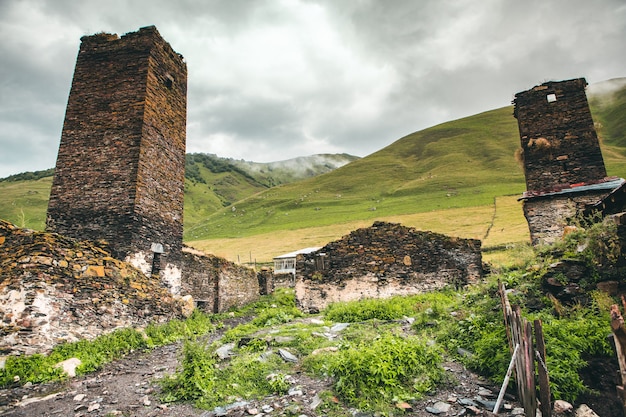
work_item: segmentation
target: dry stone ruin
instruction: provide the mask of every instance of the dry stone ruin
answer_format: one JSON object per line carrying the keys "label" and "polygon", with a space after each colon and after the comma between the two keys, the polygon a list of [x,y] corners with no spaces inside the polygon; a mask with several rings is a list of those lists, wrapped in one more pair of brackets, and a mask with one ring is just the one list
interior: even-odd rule
{"label": "dry stone ruin", "polygon": [[449,285],[461,286],[473,282],[482,277],[483,271],[482,265],[481,244],[479,240],[450,237],[432,232],[424,232],[394,223],[376,222],[370,227],[356,230],[339,240],[328,244],[315,252],[299,255],[296,259],[296,271],[295,288],[297,301],[304,311],[318,311],[333,302],[357,300],[367,298],[385,298],[397,295],[411,295],[442,288]]}
{"label": "dry stone ruin", "polygon": [[29,354],[49,351],[55,344],[93,338],[103,333],[122,327],[145,327],[148,323],[163,321],[182,316],[182,304],[176,300],[168,290],[132,266],[113,257],[107,244],[72,239],[61,235],[22,229],[0,220],[0,263],[1,279],[0,288],[0,354]]}
{"label": "dry stone ruin", "polygon": [[5,222],[0,222],[0,354],[45,352],[56,344],[85,338],[89,339],[120,327],[135,327],[188,314],[194,309],[193,295],[205,311],[219,312],[251,302],[259,296],[259,283],[254,271],[183,247],[183,196],[185,164],[187,68],[184,60],[160,35],[154,25],[123,35],[102,33],[82,37],[68,102],[47,215],[47,233],[21,229]]}

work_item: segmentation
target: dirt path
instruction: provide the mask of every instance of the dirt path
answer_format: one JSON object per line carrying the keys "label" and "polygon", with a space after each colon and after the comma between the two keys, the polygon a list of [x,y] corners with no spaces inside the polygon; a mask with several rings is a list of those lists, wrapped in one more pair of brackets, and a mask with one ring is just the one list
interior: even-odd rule
{"label": "dirt path", "polygon": [[[325,414],[318,407],[320,400],[318,394],[330,388],[330,381],[314,379],[300,373],[292,375],[294,382],[288,395],[267,397],[257,401],[237,402],[226,407],[209,411],[200,409],[188,404],[165,404],[159,398],[160,390],[159,379],[176,371],[182,345],[178,343],[157,348],[151,351],[133,353],[120,360],[108,364],[100,371],[63,382],[43,384],[0,390],[0,412],[3,416],[20,417],[49,416],[95,417],[106,416],[129,416],[138,417],[159,416],[186,417],[197,416],[208,417],[231,416],[235,417],[272,415],[307,416],[311,417]],[[456,362],[447,362],[444,367],[453,382],[440,388],[437,392],[421,401],[403,405],[410,408],[405,415],[432,417],[437,412],[443,416],[450,416],[481,413],[492,407],[498,390]],[[513,402],[511,397],[507,397],[505,410],[501,411],[502,415],[511,415],[513,408],[520,406]],[[214,340],[220,337],[223,330],[209,337]],[[360,417],[365,417],[370,414],[360,413]]]}

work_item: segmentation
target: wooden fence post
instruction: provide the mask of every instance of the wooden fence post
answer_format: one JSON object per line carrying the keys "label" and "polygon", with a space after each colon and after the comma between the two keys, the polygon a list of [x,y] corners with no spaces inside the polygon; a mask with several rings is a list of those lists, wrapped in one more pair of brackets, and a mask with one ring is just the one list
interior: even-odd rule
{"label": "wooden fence post", "polygon": [[546,359],[545,344],[544,340],[541,320],[534,320],[535,339],[536,345],[537,366],[539,387],[540,405],[540,409],[543,417],[551,417],[551,412],[552,410],[548,371],[546,363]]}
{"label": "wooden fence post", "polygon": [[[625,389],[626,385],[626,330],[624,327],[624,320],[617,305],[612,305],[610,310],[611,318],[611,326],[614,336],[615,348],[620,370],[620,379],[621,385],[617,385],[616,389],[617,389],[618,396],[621,400],[625,415],[626,413],[626,393]],[[624,303],[624,298],[621,299]]]}
{"label": "wooden fence post", "polygon": [[[543,417],[551,417],[551,409],[548,373],[546,364],[545,345],[540,321],[535,321],[534,325],[537,350],[533,338],[533,325],[522,317],[520,306],[511,307],[506,292],[505,285],[499,281],[498,285],[504,316],[504,320],[509,346],[512,353],[519,399],[523,406],[525,415],[531,417],[536,416],[537,406],[537,388],[535,380],[535,356],[537,356],[541,405],[541,409]],[[516,354],[513,354],[514,346]]]}

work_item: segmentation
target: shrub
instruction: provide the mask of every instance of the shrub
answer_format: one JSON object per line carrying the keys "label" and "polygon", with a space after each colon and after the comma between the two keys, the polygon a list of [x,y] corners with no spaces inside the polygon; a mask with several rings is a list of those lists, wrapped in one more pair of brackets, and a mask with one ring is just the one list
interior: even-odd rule
{"label": "shrub", "polygon": [[334,389],[341,398],[348,403],[363,410],[373,410],[384,411],[395,402],[419,398],[442,380],[444,375],[439,352],[433,347],[428,347],[424,341],[415,337],[402,338],[387,332],[374,341],[365,341],[353,346],[347,345],[336,354],[328,356],[327,371],[334,379]]}

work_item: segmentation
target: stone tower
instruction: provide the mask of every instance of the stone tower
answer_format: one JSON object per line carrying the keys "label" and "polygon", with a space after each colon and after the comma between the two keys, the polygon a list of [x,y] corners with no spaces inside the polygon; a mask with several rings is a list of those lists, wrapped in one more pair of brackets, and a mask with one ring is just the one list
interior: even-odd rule
{"label": "stone tower", "polygon": [[581,78],[570,80],[544,83],[524,92],[516,93],[514,101],[514,114],[518,123],[527,189],[522,198],[524,202],[524,214],[528,222],[532,243],[552,243],[562,236],[565,225],[588,206],[596,203],[604,198],[622,182],[618,179],[608,178],[599,143],[585,93],[586,79]]}
{"label": "stone tower", "polygon": [[67,107],[47,215],[47,230],[85,240],[106,240],[110,244],[115,256],[133,263],[147,274],[158,274],[175,288],[180,280],[183,225],[183,200],[186,124],[187,70],[183,57],[171,48],[153,25],[122,36],[104,33],[82,37]]}
{"label": "stone tower", "polygon": [[573,184],[595,182],[607,176],[598,140],[585,93],[586,82],[584,78],[571,80],[545,83],[515,95],[515,106],[514,115],[517,119],[523,152],[527,191],[532,192],[553,191],[569,187]]}

